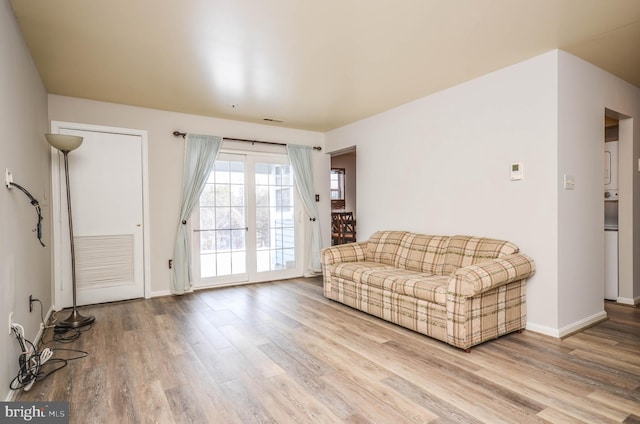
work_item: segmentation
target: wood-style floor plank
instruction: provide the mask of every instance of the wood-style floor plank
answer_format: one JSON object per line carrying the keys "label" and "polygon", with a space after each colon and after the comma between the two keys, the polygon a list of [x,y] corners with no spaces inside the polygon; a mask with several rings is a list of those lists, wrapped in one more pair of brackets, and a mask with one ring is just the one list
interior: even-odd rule
{"label": "wood-style floor plank", "polygon": [[[324,298],[320,277],[205,290],[184,295],[82,307],[82,313],[96,315],[94,327],[84,329],[72,343],[52,342],[52,329],[46,331],[43,344],[54,349],[72,349],[89,352],[86,357],[69,361],[66,366],[17,396],[19,401],[69,401],[72,423],[343,423],[636,423],[640,420],[640,309],[606,302],[608,320],[562,341],[531,332],[515,333],[475,347],[468,353]],[[54,358],[72,358],[80,354],[68,351],[55,350]]]}

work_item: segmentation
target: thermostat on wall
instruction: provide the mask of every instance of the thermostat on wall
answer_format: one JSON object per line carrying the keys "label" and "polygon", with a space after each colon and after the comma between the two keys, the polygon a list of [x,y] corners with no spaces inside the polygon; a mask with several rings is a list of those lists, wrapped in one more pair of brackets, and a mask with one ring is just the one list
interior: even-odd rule
{"label": "thermostat on wall", "polygon": [[511,166],[511,175],[510,179],[513,181],[517,180],[521,180],[523,177],[523,164],[520,162],[516,163],[512,163]]}

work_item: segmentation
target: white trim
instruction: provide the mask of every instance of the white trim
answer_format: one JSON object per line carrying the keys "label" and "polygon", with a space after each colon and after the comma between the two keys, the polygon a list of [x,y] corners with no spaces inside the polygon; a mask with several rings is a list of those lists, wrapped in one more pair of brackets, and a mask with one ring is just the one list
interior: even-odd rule
{"label": "white trim", "polygon": [[528,331],[530,331],[549,336],[557,338],[559,338],[559,334],[558,330],[551,327],[543,326],[536,324],[527,322],[525,329]]}
{"label": "white trim", "polygon": [[44,336],[45,327],[47,322],[49,322],[51,316],[54,311],[54,307],[52,304],[46,315],[44,318],[44,324],[43,326],[41,322],[40,328],[35,338],[34,343],[35,346],[38,346],[42,337]]}
{"label": "white trim", "polygon": [[148,298],[152,298],[159,297],[170,296],[174,294],[169,290],[157,290],[159,291],[154,291],[150,293]]}
{"label": "white trim", "polygon": [[[142,226],[143,230],[143,273],[144,297],[150,299],[151,295],[150,224],[149,197],[149,179],[148,156],[148,132],[144,130],[133,129],[87,124],[58,121],[51,121],[51,133],[58,133],[63,129],[109,133],[136,136],[140,136],[142,147],[142,180],[143,202],[143,222]],[[58,282],[62,279],[55,274],[61,269],[60,264],[56,264],[56,255],[52,255],[53,257],[54,280],[52,297],[54,305],[59,302],[56,301]],[[52,235],[54,248],[61,245],[60,239],[61,235],[59,229],[61,225],[53,225],[53,230]],[[51,166],[52,182],[52,191],[55,183],[60,181],[59,167]],[[59,210],[60,206],[60,201],[59,196],[52,196],[52,210]],[[52,155],[58,152],[51,146]],[[57,255],[59,260],[61,255]]]}
{"label": "white trim", "polygon": [[13,402],[17,396],[18,394],[22,389],[12,390],[10,389],[4,401],[7,402]]}
{"label": "white trim", "polygon": [[606,311],[602,311],[598,313],[570,324],[559,329],[555,329],[553,328],[530,323],[527,323],[526,330],[528,330],[539,333],[557,338],[562,338],[570,335],[602,321],[608,318]]}
{"label": "white trim", "polygon": [[630,298],[618,297],[616,300],[617,303],[634,306],[640,304],[640,297]]}
{"label": "white trim", "polygon": [[[263,283],[273,281],[280,281],[280,279],[276,280],[254,281],[225,282],[209,284],[205,285],[195,286],[193,287],[193,291],[207,290],[212,289],[226,287],[231,287]],[[284,280],[293,278],[297,277],[288,277],[281,279]]]}

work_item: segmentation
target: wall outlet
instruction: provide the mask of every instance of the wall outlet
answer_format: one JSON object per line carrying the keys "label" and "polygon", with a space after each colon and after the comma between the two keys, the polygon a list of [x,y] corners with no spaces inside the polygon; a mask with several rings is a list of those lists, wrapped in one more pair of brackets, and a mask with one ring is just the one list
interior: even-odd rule
{"label": "wall outlet", "polygon": [[575,179],[574,175],[564,174],[564,190],[574,190],[575,184]]}
{"label": "wall outlet", "polygon": [[10,335],[12,331],[13,317],[13,312],[10,312],[8,318],[8,327],[9,335]]}

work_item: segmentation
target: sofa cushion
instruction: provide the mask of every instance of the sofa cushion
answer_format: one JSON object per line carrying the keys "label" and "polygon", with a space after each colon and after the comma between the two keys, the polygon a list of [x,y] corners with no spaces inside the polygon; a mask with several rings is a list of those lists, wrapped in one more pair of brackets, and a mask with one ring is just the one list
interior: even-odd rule
{"label": "sofa cushion", "polygon": [[396,285],[392,291],[408,296],[413,297],[442,305],[446,305],[447,299],[447,291],[449,276],[441,275],[429,275],[431,276],[416,277],[400,278],[396,281]]}
{"label": "sofa cushion", "polygon": [[444,305],[446,304],[447,296],[447,288],[448,276],[435,276],[431,274],[403,269],[393,268],[389,269],[372,269],[362,272],[360,282],[366,285],[393,292]]}
{"label": "sofa cushion", "polygon": [[432,274],[443,275],[444,262],[450,237],[446,236],[422,235],[420,234],[408,233],[401,240],[397,254],[396,265],[400,268]]}
{"label": "sofa cushion", "polygon": [[396,265],[397,255],[402,240],[408,233],[404,231],[380,231],[373,234],[369,239],[367,245],[367,261],[383,263],[383,264],[395,266]]}
{"label": "sofa cushion", "polygon": [[338,263],[331,266],[331,275],[340,278],[356,282],[360,282],[363,272],[374,270],[394,269],[392,265],[387,265],[375,262],[345,262],[343,263]]}
{"label": "sofa cushion", "polygon": [[445,257],[443,273],[448,275],[465,266],[472,265],[487,260],[501,257],[519,252],[519,248],[515,245],[507,241],[494,239],[468,236],[452,236],[449,241]]}

